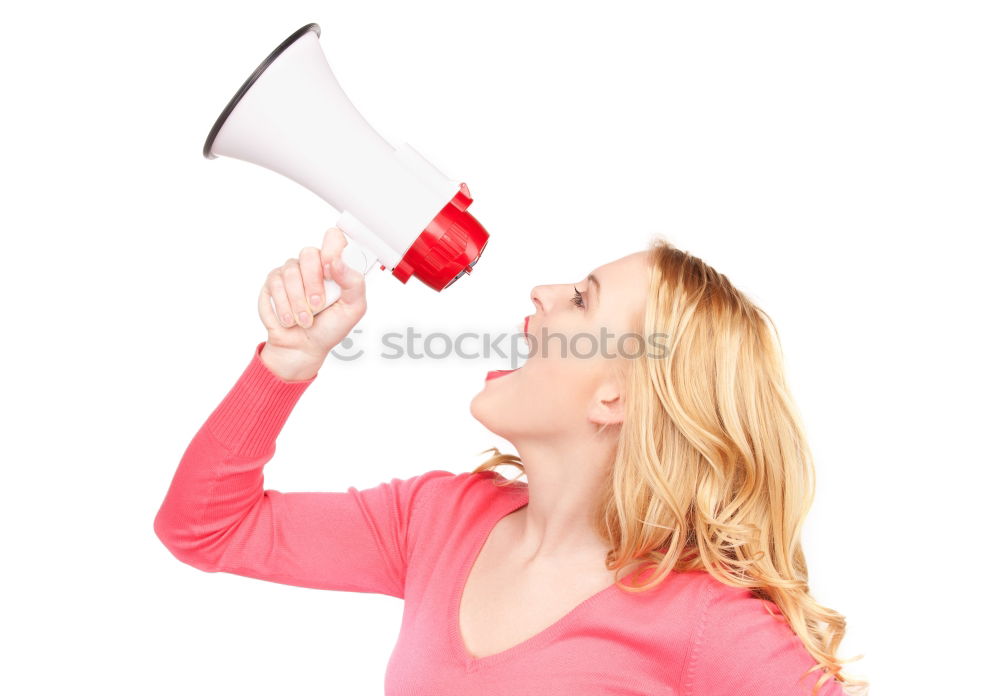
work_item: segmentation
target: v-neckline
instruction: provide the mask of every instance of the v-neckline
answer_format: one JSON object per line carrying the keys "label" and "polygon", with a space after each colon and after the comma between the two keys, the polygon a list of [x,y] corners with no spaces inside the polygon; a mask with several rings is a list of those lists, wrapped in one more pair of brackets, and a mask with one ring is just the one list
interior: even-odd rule
{"label": "v-neckline", "polygon": [[527,486],[517,486],[521,489],[514,498],[514,503],[501,506],[501,514],[493,518],[480,535],[472,549],[466,556],[451,593],[448,622],[451,642],[454,654],[467,671],[471,671],[496,664],[513,658],[534,647],[538,647],[554,638],[575,619],[579,616],[583,609],[615,590],[618,585],[612,584],[585,599],[553,623],[526,639],[502,651],[481,657],[475,657],[469,652],[461,634],[460,617],[461,602],[472,568],[478,559],[490,536],[502,520],[528,504]]}

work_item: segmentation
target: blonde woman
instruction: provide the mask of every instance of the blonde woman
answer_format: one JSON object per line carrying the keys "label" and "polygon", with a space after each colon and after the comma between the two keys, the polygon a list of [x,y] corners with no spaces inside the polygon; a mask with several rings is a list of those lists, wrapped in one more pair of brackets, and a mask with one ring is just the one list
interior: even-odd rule
{"label": "blonde woman", "polygon": [[[263,488],[262,466],[274,455],[276,437],[301,394],[314,380],[327,355],[366,313],[364,276],[338,263],[346,238],[332,227],[320,249],[311,247],[270,273],[257,299],[268,339],[258,344],[247,368],[187,447],[155,522],[155,533],[179,560],[205,571],[230,573],[303,587],[391,595],[405,600],[401,630],[385,676],[386,693],[443,696],[567,695],[796,696],[866,693],[866,683],[844,677],[836,652],[845,631],[845,618],[811,598],[800,533],[813,497],[813,462],[783,374],[779,344],[768,317],[710,265],[658,238],[647,249],[606,264],[574,283],[535,286],[530,295],[536,311],[524,323],[532,354],[519,370],[493,372],[470,406],[473,417],[517,448],[517,456],[498,453],[471,472],[432,471],[358,491],[285,493]],[[343,286],[342,298],[322,313],[324,276]],[[512,464],[528,479],[506,479],[495,467]]]}

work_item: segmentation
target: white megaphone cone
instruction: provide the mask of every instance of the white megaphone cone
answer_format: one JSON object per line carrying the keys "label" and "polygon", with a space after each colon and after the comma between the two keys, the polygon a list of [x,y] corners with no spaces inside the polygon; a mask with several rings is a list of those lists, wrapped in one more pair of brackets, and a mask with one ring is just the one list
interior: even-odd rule
{"label": "white megaphone cone", "polygon": [[[392,147],[364,119],[344,93],[319,47],[320,26],[310,23],[290,35],[255,69],[219,116],[205,141],[203,155],[210,160],[220,155],[251,162],[288,177],[320,196],[342,213],[336,223],[349,240],[342,257],[347,264],[365,274],[378,262],[404,283],[413,275],[437,292],[450,285],[473,268],[488,240],[488,233],[466,209],[472,200],[466,184],[450,180],[407,144]],[[326,279],[326,308],[340,296],[340,287]]]}

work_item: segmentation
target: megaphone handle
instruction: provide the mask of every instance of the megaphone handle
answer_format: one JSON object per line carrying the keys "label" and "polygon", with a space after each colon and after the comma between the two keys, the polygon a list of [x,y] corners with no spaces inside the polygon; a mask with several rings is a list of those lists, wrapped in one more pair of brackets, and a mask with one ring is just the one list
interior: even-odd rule
{"label": "megaphone handle", "polygon": [[[341,253],[341,258],[345,264],[365,275],[376,265],[377,259],[373,253],[345,234],[346,244]],[[313,314],[317,314],[333,304],[341,296],[341,288],[335,281],[324,278],[325,302],[322,308]]]}

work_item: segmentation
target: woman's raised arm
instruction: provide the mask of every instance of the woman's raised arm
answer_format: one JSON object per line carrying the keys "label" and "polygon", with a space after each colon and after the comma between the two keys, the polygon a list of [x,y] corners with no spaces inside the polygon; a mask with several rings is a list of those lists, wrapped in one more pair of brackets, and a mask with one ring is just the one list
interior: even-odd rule
{"label": "woman's raised arm", "polygon": [[[222,571],[292,585],[403,596],[412,520],[429,482],[451,472],[433,471],[405,480],[396,479],[362,491],[286,493],[264,489],[262,469],[275,452],[275,440],[298,399],[315,378],[330,350],[349,333],[367,310],[364,275],[340,262],[347,239],[335,226],[326,231],[322,249],[308,247],[269,273],[258,297],[258,311],[269,337],[259,345],[241,377],[193,438],[183,456],[153,525],[156,535],[180,561],[209,572]],[[325,307],[325,280],[333,280],[342,292],[336,302]]]}
{"label": "woman's raised arm", "polygon": [[287,381],[272,373],[261,360],[262,341],[241,377],[200,429],[186,449],[153,524],[156,535],[179,560],[207,572],[226,572],[286,584],[322,589],[379,593],[403,598],[414,512],[427,498],[435,478],[454,475],[438,469],[404,480],[396,479],[362,490],[352,487],[345,492],[308,492],[286,493],[264,489],[262,468],[274,455],[276,438],[301,394],[314,380]]}

